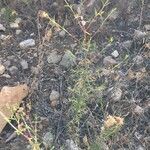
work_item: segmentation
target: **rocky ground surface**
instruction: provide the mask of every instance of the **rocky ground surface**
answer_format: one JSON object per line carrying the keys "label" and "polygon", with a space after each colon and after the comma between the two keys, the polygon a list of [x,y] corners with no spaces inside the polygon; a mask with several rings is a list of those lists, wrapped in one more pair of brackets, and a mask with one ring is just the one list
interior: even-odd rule
{"label": "rocky ground surface", "polygon": [[[27,110],[30,109],[28,116],[30,118],[38,117],[38,137],[41,144],[41,149],[54,145],[55,149],[61,149],[76,150],[81,148],[88,149],[84,139],[85,135],[89,140],[93,138],[95,132],[99,132],[100,127],[105,115],[107,114],[120,116],[124,118],[124,124],[120,131],[115,138],[107,140],[104,149],[117,150],[146,150],[150,149],[149,145],[150,139],[149,133],[150,131],[149,125],[150,119],[150,59],[150,12],[150,5],[148,0],[141,1],[137,0],[130,1],[124,0],[110,0],[110,4],[105,11],[108,12],[113,8],[117,8],[113,14],[108,19],[103,26],[95,36],[93,40],[93,45],[88,53],[83,49],[77,40],[81,38],[83,34],[80,29],[73,21],[67,10],[65,13],[64,18],[59,20],[58,14],[59,14],[58,4],[51,0],[46,2],[38,1],[32,1],[28,4],[26,1],[18,2],[9,2],[5,1],[0,4],[0,88],[6,85],[11,86],[26,83],[30,88],[30,92],[27,98],[23,100],[23,105]],[[103,114],[101,109],[96,107],[100,105],[97,101],[92,103],[87,104],[89,109],[86,114],[82,118],[79,132],[80,136],[80,140],[77,145],[73,138],[74,137],[67,127],[71,117],[71,105],[69,100],[70,94],[68,91],[72,77],[71,72],[76,69],[81,60],[86,56],[92,63],[89,68],[96,74],[96,70],[100,71],[100,75],[97,78],[97,84],[105,85],[105,89],[102,93],[98,93],[97,96],[103,99],[105,107],[105,114]],[[15,136],[8,141],[14,130],[10,125],[6,125],[3,131],[0,135],[0,150],[30,150],[31,147],[26,139],[21,136]],[[55,31],[51,31],[47,20],[38,17],[39,10],[43,10],[48,12],[50,16],[55,16],[73,36],[72,38],[63,30]],[[100,3],[96,0],[84,5],[89,5],[88,10],[85,9],[86,18],[93,13],[94,8],[100,7]],[[94,33],[99,23],[98,20],[91,28]],[[80,7],[79,1],[75,1],[76,7]],[[27,108],[29,103],[32,108]],[[16,127],[16,121],[12,122]],[[91,128],[89,124],[94,124]]]}

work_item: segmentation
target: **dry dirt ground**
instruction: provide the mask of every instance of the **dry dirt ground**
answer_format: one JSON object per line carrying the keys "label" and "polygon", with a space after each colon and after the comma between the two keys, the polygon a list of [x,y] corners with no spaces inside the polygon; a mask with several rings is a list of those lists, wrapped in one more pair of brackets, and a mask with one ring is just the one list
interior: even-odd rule
{"label": "dry dirt ground", "polygon": [[[67,49],[70,50],[79,62],[86,56],[92,63],[91,70],[95,70],[99,69],[104,72],[97,79],[97,84],[105,85],[105,89],[100,96],[105,106],[105,114],[102,113],[101,107],[94,108],[101,105],[96,101],[87,103],[88,109],[80,119],[80,127],[78,135],[80,140],[77,142],[79,147],[87,150],[88,148],[83,139],[86,135],[89,141],[93,141],[96,135],[100,130],[104,117],[107,114],[120,116],[124,118],[124,124],[119,132],[115,137],[105,141],[106,145],[104,149],[117,150],[146,150],[150,149],[150,130],[149,126],[150,118],[150,54],[150,4],[148,0],[110,0],[110,3],[104,10],[106,14],[113,8],[117,8],[116,14],[110,17],[95,36],[92,41],[94,43],[89,52],[83,50],[80,43],[66,33],[60,33],[60,31],[53,31],[52,37],[47,41],[43,41],[44,33],[51,28],[46,19],[39,19],[37,15],[39,10],[43,10],[49,13],[50,17],[56,17],[56,20],[62,25],[78,40],[83,37],[83,33],[68,10],[68,8],[61,12],[59,5],[53,0],[40,1],[36,0],[32,0],[28,1],[24,0],[17,1],[1,0],[0,5],[1,13],[4,7],[8,12],[0,15],[0,24],[3,24],[6,29],[5,31],[0,31],[0,63],[6,67],[5,76],[0,75],[0,87],[7,85],[11,86],[20,83],[26,83],[30,88],[30,93],[22,105],[26,110],[29,103],[31,106],[28,116],[33,119],[29,119],[35,121],[35,116],[38,116],[38,138],[41,145],[41,149],[46,149],[44,145],[43,139],[47,133],[51,133],[53,137],[51,142],[55,150],[64,149],[67,139],[73,139],[73,131],[69,131],[68,124],[71,119],[71,111],[72,107],[69,101],[70,94],[67,89],[73,84],[71,77],[72,69],[75,70],[79,64],[73,65],[73,68],[61,66],[62,58],[56,63],[52,64],[47,62],[47,58],[53,50],[59,55],[63,57]],[[20,136],[15,137],[8,142],[5,142],[13,132],[12,127],[8,124],[0,135],[0,150],[27,150],[31,148],[27,140]],[[100,1],[95,0],[87,10],[85,7],[89,4],[85,4],[84,16],[89,19],[94,13],[94,8],[100,9],[101,5]],[[118,66],[113,68],[108,68],[104,61],[107,56],[111,56],[115,50],[120,54],[112,59],[118,62]],[[20,42],[31,38],[35,40],[35,46],[23,49],[18,46]],[[53,90],[59,91],[59,99],[55,104],[51,104],[49,96]],[[10,23],[17,17],[21,18],[21,22],[17,28],[11,28]],[[91,30],[94,33],[101,22],[98,18],[93,24]],[[80,6],[80,1],[71,2]],[[18,125],[14,120],[12,123],[16,126]],[[18,35],[16,30],[20,30]],[[25,60],[25,64],[20,63]],[[90,123],[96,125],[89,126]],[[27,68],[23,65],[28,64]],[[5,40],[3,35],[6,35]],[[118,96],[119,91],[121,96]],[[17,12],[11,13],[15,10]],[[11,15],[16,13],[18,15]]]}

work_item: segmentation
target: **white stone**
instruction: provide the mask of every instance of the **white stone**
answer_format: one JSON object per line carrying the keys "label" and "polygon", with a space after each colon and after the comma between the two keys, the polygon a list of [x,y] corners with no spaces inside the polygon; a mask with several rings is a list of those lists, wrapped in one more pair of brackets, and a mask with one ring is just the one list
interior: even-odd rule
{"label": "white stone", "polygon": [[15,29],[19,28],[19,24],[15,22],[11,22],[10,24],[10,28]]}
{"label": "white stone", "polygon": [[147,34],[144,32],[137,30],[135,30],[134,35],[135,40],[136,39],[140,39],[144,38]]}
{"label": "white stone", "polygon": [[139,114],[139,115],[144,113],[144,109],[141,107],[137,105],[134,110],[134,113]]}
{"label": "white stone", "polygon": [[18,30],[20,29],[16,30],[16,35],[19,35],[22,31],[23,30]]}
{"label": "white stone", "polygon": [[1,23],[0,26],[0,31],[5,31],[6,29]]}
{"label": "white stone", "polygon": [[114,88],[116,89],[112,90],[112,94],[111,97],[114,101],[118,101],[121,100],[122,94],[122,90],[119,88]]}
{"label": "white stone", "polygon": [[120,55],[119,54],[117,50],[116,50],[112,52],[111,55],[116,58]]}
{"label": "white stone", "polygon": [[1,75],[5,72],[5,68],[1,63],[0,65],[0,75]]}
{"label": "white stone", "polygon": [[24,70],[28,69],[28,65],[27,61],[23,60],[22,59],[20,63],[21,65],[23,70]]}
{"label": "white stone", "polygon": [[28,39],[26,40],[25,40],[19,43],[20,48],[26,48],[30,47],[35,46],[35,40],[33,39]]}
{"label": "white stone", "polygon": [[56,100],[58,100],[60,95],[59,92],[58,92],[54,90],[53,89],[50,95],[50,99],[51,101]]}
{"label": "white stone", "polygon": [[67,150],[81,150],[74,142],[73,140],[68,139],[67,138],[66,143]]}
{"label": "white stone", "polygon": [[54,50],[47,56],[47,62],[53,64],[54,64],[58,63],[61,59],[62,55],[57,54],[57,52],[58,51]]}
{"label": "white stone", "polygon": [[62,31],[59,32],[59,36],[62,38],[65,37],[66,33],[63,29]]}

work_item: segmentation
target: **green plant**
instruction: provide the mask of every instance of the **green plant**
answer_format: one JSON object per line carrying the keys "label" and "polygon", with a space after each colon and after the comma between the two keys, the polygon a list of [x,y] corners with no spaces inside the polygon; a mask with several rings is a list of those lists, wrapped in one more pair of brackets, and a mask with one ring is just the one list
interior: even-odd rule
{"label": "green plant", "polygon": [[[11,108],[12,114],[15,112],[16,112],[15,115],[10,118],[11,119],[7,118],[0,110],[0,115],[6,120],[15,131],[18,134],[16,135],[20,135],[24,137],[25,137],[31,146],[32,148],[32,150],[40,150],[40,145],[41,145],[38,140],[38,136],[36,135],[38,135],[37,131],[38,119],[36,116],[34,119],[34,121],[31,121],[29,116],[29,112],[28,114],[23,107],[21,107],[17,110],[15,106],[13,109],[13,111]],[[15,121],[18,125],[18,127],[14,126],[11,122],[11,121]],[[29,108],[30,108],[29,104],[28,107]]]}

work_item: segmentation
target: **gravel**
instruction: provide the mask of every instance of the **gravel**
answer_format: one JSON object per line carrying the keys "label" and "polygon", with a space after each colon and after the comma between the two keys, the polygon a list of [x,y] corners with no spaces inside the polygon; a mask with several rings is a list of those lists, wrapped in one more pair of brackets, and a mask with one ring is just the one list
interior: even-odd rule
{"label": "gravel", "polygon": [[28,39],[26,40],[25,40],[19,43],[20,48],[22,48],[22,49],[35,46],[35,40],[33,39]]}

